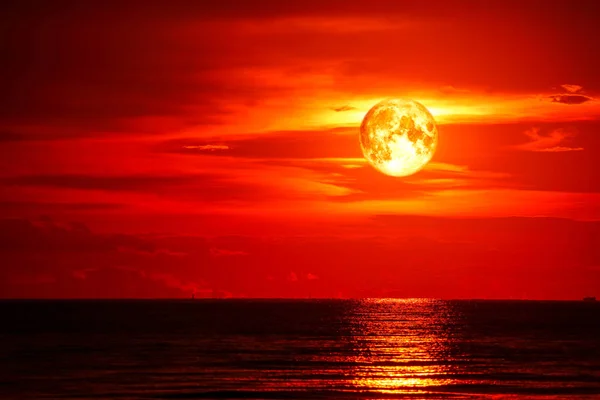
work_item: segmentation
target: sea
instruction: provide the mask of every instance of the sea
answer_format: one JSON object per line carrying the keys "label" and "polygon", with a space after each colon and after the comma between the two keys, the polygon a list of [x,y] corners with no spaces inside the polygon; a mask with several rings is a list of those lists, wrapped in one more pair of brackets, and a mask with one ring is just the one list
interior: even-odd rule
{"label": "sea", "polygon": [[600,398],[600,302],[568,301],[454,301],[423,299],[292,300],[207,299],[203,300],[93,300],[73,301],[13,300],[0,302],[0,399],[438,399],[519,399],[523,398],[584,399]]}

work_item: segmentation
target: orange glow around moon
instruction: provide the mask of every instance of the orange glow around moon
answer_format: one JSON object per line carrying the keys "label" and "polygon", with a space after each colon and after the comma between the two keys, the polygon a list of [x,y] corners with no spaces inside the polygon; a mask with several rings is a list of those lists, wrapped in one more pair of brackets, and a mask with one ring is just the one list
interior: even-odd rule
{"label": "orange glow around moon", "polygon": [[389,99],[378,103],[367,112],[360,127],[360,142],[364,156],[373,167],[385,174],[398,177],[411,175],[422,169],[432,158],[438,144],[438,133],[435,121],[429,111],[421,104],[412,100]]}

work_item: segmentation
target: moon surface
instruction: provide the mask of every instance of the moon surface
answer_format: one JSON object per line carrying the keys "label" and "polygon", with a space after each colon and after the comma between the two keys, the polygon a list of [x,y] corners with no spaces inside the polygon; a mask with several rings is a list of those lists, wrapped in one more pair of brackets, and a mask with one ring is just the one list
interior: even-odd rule
{"label": "moon surface", "polygon": [[438,139],[438,132],[434,118],[423,105],[413,100],[389,99],[381,102],[372,107],[365,116],[360,127],[360,143],[364,156],[371,165],[384,174],[398,177],[411,175],[422,169],[432,158],[437,147]]}

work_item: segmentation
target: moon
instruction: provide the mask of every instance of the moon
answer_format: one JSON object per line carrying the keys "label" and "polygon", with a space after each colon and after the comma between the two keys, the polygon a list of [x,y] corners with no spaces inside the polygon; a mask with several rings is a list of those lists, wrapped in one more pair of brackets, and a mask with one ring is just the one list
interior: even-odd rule
{"label": "moon", "polygon": [[398,177],[411,175],[419,171],[430,161],[434,154],[438,143],[438,132],[434,118],[423,105],[413,100],[395,99],[388,99],[377,104],[370,109],[365,116],[360,127],[360,144],[365,158],[375,169],[387,175]]}

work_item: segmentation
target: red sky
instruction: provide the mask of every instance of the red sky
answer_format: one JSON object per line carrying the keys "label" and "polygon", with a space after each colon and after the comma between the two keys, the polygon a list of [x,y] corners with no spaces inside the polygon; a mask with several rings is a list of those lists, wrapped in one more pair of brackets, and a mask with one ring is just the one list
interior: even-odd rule
{"label": "red sky", "polygon": [[[6,1],[0,7],[0,45],[4,56],[0,71],[0,297],[186,297],[190,296],[279,297],[402,297],[574,299],[600,293],[600,58],[597,45],[600,3],[589,1],[260,1],[147,1]],[[432,161],[423,171],[406,178],[385,177],[363,161],[357,129],[368,108],[390,96],[414,99],[427,106],[439,123],[440,143]]]}

